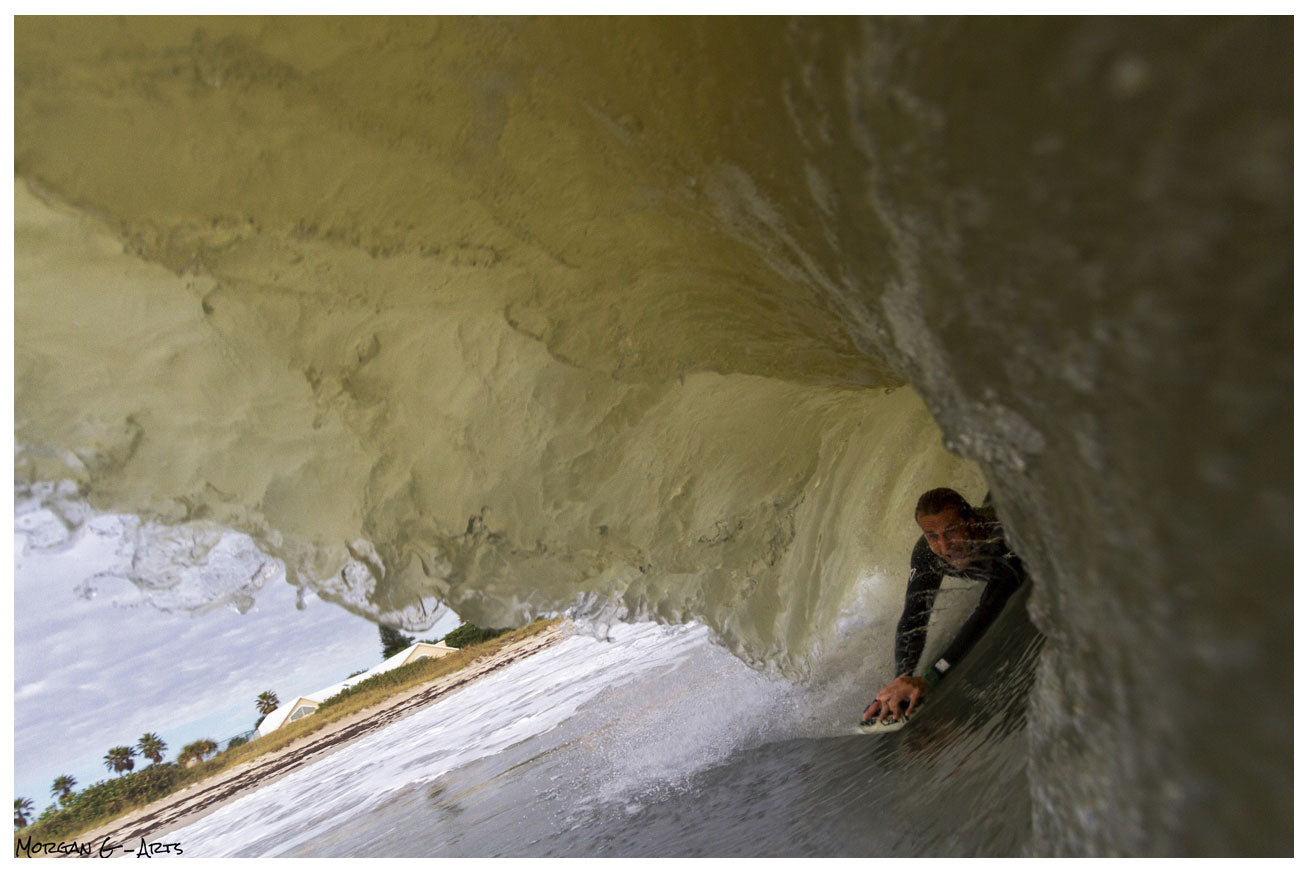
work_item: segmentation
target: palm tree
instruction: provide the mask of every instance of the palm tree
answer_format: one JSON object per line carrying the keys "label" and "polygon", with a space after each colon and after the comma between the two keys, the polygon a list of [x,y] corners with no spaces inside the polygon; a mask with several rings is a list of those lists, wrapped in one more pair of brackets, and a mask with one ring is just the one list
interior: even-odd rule
{"label": "palm tree", "polygon": [[72,790],[76,782],[75,778],[70,775],[61,775],[53,781],[51,793],[53,797],[57,798],[60,804],[64,804],[72,794]]}
{"label": "palm tree", "polygon": [[218,747],[217,743],[210,739],[202,739],[193,742],[183,747],[178,756],[178,764],[187,765],[193,762],[201,762],[208,755],[217,751]]}
{"label": "palm tree", "polygon": [[104,759],[108,769],[117,773],[134,770],[133,749],[127,746],[120,746],[110,749]]}
{"label": "palm tree", "polygon": [[14,820],[15,828],[21,828],[29,824],[29,819],[32,815],[34,802],[30,799],[23,797],[16,797],[14,804]]}
{"label": "palm tree", "polygon": [[256,706],[262,716],[266,716],[278,708],[280,704],[278,697],[274,691],[267,690],[259,694],[256,700]]}
{"label": "palm tree", "polygon": [[167,748],[165,742],[154,733],[145,733],[138,741],[137,751],[144,757],[148,759],[154,764],[159,764],[164,757],[164,752]]}

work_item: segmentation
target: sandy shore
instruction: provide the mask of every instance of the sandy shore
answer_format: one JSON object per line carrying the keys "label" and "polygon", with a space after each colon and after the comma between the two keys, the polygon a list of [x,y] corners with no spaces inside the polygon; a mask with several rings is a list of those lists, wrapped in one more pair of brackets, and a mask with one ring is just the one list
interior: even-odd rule
{"label": "sandy shore", "polygon": [[114,855],[137,854],[143,842],[159,842],[164,836],[247,793],[349,743],[498,670],[562,641],[570,633],[559,623],[534,636],[509,645],[459,671],[401,693],[395,697],[330,724],[292,744],[176,792],[77,838],[78,843],[90,842],[96,849],[107,843],[123,848]]}

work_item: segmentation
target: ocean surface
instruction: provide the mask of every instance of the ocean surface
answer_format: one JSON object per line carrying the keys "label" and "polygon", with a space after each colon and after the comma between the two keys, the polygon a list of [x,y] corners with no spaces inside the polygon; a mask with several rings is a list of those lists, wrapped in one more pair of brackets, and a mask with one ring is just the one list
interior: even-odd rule
{"label": "ocean surface", "polygon": [[1030,836],[1028,789],[1024,774],[1024,707],[1039,639],[1012,613],[1000,630],[1010,641],[983,653],[984,668],[946,686],[910,729],[895,735],[855,734],[856,720],[875,687],[872,676],[836,676],[813,687],[761,675],[712,642],[700,625],[616,624],[598,633],[578,633],[243,797],[157,840],[179,843],[188,856],[478,856],[747,856],[1018,855]]}
{"label": "ocean surface", "polygon": [[[332,786],[303,822],[248,852],[350,850],[416,840],[416,850],[489,851],[482,821],[523,817],[521,845],[498,851],[786,852],[801,822],[833,825],[806,852],[1291,855],[1293,845],[1293,19],[1275,17],[21,17],[15,20],[15,485],[74,527],[89,511],[133,514],[141,519],[131,583],[149,591],[177,588],[186,565],[204,564],[228,531],[280,563],[289,583],[375,621],[421,632],[445,606],[483,627],[508,627],[550,613],[585,621],[700,625],[746,669],[780,679],[801,721],[748,723],[728,690],[696,699],[699,736],[689,749],[677,740],[679,671],[712,674],[718,656],[694,647],[681,663],[582,680],[590,705],[560,718],[510,709],[520,720],[485,723],[505,745],[477,760],[434,764],[430,783],[398,777],[371,784],[363,759],[352,759],[376,824],[368,836],[334,822]],[[843,736],[834,708],[856,708],[889,669],[917,496],[949,484],[977,503],[989,491],[1011,544],[1034,576],[1026,613],[1045,643],[1000,657],[1022,660],[1023,705],[976,674],[943,696],[939,736],[928,726],[890,744]],[[1217,696],[1258,676],[1262,706],[1249,719],[1216,721]],[[636,730],[634,760],[609,767],[588,734]],[[668,717],[620,703],[629,684],[671,689]],[[548,817],[535,800],[553,783],[579,790]],[[777,688],[742,674],[746,700]],[[409,827],[458,820],[454,831]]]}

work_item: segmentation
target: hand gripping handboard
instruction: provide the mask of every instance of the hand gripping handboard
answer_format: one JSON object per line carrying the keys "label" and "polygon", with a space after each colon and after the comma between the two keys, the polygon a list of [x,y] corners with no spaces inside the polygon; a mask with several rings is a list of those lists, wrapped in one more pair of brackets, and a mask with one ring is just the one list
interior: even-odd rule
{"label": "hand gripping handboard", "polygon": [[[882,720],[878,719],[868,722],[861,721],[856,729],[860,733],[887,733],[900,731],[923,710],[925,703],[921,698],[913,708],[913,712],[903,712],[902,718],[895,720]],[[922,676],[930,688],[936,686],[942,676],[941,672],[946,670],[949,666],[946,662],[941,660]],[[910,701],[904,699],[901,704],[905,707]]]}
{"label": "hand gripping handboard", "polygon": [[900,719],[887,721],[875,720],[868,723],[862,722],[857,725],[857,732],[866,734],[875,733],[887,733],[900,731],[911,721],[918,716],[923,704],[915,708],[913,713],[905,715]]}

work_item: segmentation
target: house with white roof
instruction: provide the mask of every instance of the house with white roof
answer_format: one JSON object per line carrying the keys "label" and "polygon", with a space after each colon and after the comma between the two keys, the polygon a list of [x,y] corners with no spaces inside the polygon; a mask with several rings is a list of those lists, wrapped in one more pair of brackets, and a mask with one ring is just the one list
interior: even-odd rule
{"label": "house with white roof", "polygon": [[256,730],[256,737],[264,736],[281,727],[316,711],[322,703],[345,689],[370,678],[425,658],[441,658],[459,650],[440,644],[416,643],[397,653],[371,669],[313,693],[300,696],[269,713],[259,724]]}

